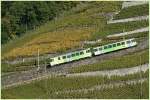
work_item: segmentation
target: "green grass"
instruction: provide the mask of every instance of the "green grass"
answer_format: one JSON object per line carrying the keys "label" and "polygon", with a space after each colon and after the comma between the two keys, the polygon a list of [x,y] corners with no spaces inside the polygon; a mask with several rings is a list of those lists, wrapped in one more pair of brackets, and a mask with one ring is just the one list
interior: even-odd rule
{"label": "green grass", "polygon": [[[89,91],[86,93],[82,93],[84,92],[80,93],[81,92],[77,93],[79,92],[73,93],[63,93],[60,95],[54,97],[57,98],[84,98],[88,99],[86,98],[91,99],[148,99],[149,97],[149,90],[148,92],[149,84],[147,80],[146,82],[142,83],[142,85],[140,83],[133,85],[126,85],[122,87],[116,87],[112,89],[105,89],[101,90]],[[142,86],[142,90],[141,91],[141,86]],[[141,94],[142,92],[142,96]]]}
{"label": "green grass", "polygon": [[98,29],[100,30],[98,31],[95,33],[94,33],[92,38],[95,39],[104,37],[111,34],[114,34],[123,32],[132,31],[140,28],[147,27],[149,26],[149,22],[147,21],[135,21],[135,22],[121,23],[110,24],[106,25],[102,28]]}
{"label": "green grass", "polygon": [[[96,76],[92,77],[53,77],[48,79],[44,79],[39,81],[35,81],[31,83],[22,85],[16,87],[12,87],[7,89],[2,89],[2,98],[59,98],[59,96],[63,97],[66,95],[57,95],[53,92],[59,91],[70,90],[78,89],[89,88],[96,85],[107,84],[107,83],[116,82],[125,81],[135,79],[139,79],[139,77],[140,73],[135,73],[137,74],[133,74],[124,76],[113,76],[109,78],[107,77],[101,77],[103,76],[94,77]],[[142,78],[148,78],[148,71],[144,72],[146,73],[142,72],[141,73]],[[148,88],[147,89],[148,91]],[[50,94],[47,94],[48,93]]]}
{"label": "green grass", "polygon": [[35,61],[30,61],[32,62],[28,62],[13,64],[1,63],[1,72],[5,72],[3,73],[8,72],[22,71],[30,70],[35,67],[37,67],[33,64],[35,64]]}
{"label": "green grass", "polygon": [[106,13],[111,12],[117,11],[121,9],[122,3],[122,1],[116,2],[111,1],[107,2],[103,1],[99,2],[100,1],[96,2],[88,2],[78,5],[76,6],[78,7],[74,7],[71,11],[66,11],[60,16],[62,17],[74,14],[82,13],[86,13],[87,15],[96,14],[102,12]]}
{"label": "green grass", "polygon": [[[1,65],[1,72],[5,73],[10,72],[20,71],[24,71],[31,70],[33,68],[37,67],[38,64],[36,63],[38,63],[37,60],[33,59],[35,60],[31,60],[27,62],[21,62],[14,64],[10,64],[2,62]],[[48,60],[47,62],[45,58],[44,60],[40,60],[39,63],[41,65],[45,64],[46,61],[46,65],[48,61],[49,62]]]}
{"label": "green grass", "polygon": [[[137,53],[139,52],[133,53],[135,54],[130,54],[128,55],[115,58],[109,60],[105,60],[99,63],[92,64],[88,65],[79,66],[77,67],[73,67],[70,69],[69,70],[70,73],[77,73],[84,72],[93,71],[104,70],[108,70],[120,68],[126,68],[136,66],[142,64],[148,63],[149,59],[148,57],[149,53],[148,50],[144,50],[144,51]],[[141,58],[141,63],[140,60],[140,56]]]}
{"label": "green grass", "polygon": [[145,5],[134,6],[127,8],[122,9],[120,13],[113,18],[115,19],[122,19],[127,18],[140,16],[149,15],[149,5],[147,4],[143,4]]}

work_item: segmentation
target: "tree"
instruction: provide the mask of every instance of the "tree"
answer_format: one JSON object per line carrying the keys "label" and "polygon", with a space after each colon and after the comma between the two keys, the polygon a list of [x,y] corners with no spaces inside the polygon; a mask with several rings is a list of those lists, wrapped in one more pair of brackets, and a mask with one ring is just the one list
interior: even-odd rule
{"label": "tree", "polygon": [[41,25],[44,23],[48,21],[53,19],[55,17],[59,15],[62,11],[71,9],[71,8],[77,4],[76,2],[72,2],[56,1],[35,1],[37,2],[29,1],[20,1],[22,2],[16,1],[11,2],[9,1],[2,1],[2,37],[2,44],[3,44],[7,41],[11,39],[15,39],[13,37],[17,36],[21,36],[23,34],[28,30],[31,30],[37,28],[35,27]]}

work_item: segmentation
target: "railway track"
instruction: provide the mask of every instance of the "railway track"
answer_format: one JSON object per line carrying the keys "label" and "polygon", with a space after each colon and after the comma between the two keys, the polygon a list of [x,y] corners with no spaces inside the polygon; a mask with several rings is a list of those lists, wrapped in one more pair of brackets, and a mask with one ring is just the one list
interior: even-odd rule
{"label": "railway track", "polygon": [[4,87],[11,86],[11,84],[16,84],[18,83],[32,80],[37,79],[46,75],[47,75],[47,76],[52,74],[53,73],[57,74],[62,73],[68,73],[66,72],[68,67],[75,67],[81,65],[86,65],[98,62],[100,62],[107,59],[111,59],[113,57],[117,57],[121,56],[135,52],[141,51],[147,48],[148,48],[148,38],[141,40],[139,44],[138,45],[138,46],[131,48],[126,49],[114,52],[102,55],[93,57],[91,58],[84,59],[77,61],[69,63],[64,64],[50,68],[46,70],[45,71],[45,66],[40,66],[41,68],[41,70],[37,72],[37,70],[35,69],[27,71],[18,72],[10,74],[8,76],[6,75],[2,76],[1,79],[2,88]]}
{"label": "railway track", "polygon": [[10,84],[10,83],[6,85],[6,83],[3,87],[2,85],[2,88],[8,88],[12,86],[18,86],[16,85],[26,84],[31,82],[35,80],[39,80],[49,78],[47,77],[52,77],[56,76],[54,77],[60,76],[71,77],[80,76],[84,77],[83,76],[87,77],[88,76],[109,76],[107,77],[116,76],[123,76],[136,73],[141,72],[145,72],[147,71],[149,67],[148,67],[149,65],[148,64],[144,64],[144,65],[132,67],[130,68],[123,68],[111,70],[98,71],[92,72],[86,72],[80,73],[70,74],[62,73],[58,74],[54,73],[48,73],[43,75],[35,74],[38,76],[29,80],[24,80],[23,82],[23,80],[19,82],[13,83]]}

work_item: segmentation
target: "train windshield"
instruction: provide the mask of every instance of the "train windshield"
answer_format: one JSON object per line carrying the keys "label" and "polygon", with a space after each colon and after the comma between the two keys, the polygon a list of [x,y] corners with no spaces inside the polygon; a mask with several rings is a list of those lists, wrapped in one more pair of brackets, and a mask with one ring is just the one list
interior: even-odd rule
{"label": "train windshield", "polygon": [[130,44],[131,41],[127,41],[127,44]]}
{"label": "train windshield", "polygon": [[55,60],[51,59],[50,58],[50,62],[53,62]]}
{"label": "train windshield", "polygon": [[135,42],[135,40],[130,40],[133,42]]}

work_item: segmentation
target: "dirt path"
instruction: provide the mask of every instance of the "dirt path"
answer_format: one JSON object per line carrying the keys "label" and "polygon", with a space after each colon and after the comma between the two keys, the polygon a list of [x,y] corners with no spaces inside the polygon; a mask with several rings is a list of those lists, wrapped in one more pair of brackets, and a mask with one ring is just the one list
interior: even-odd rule
{"label": "dirt path", "polygon": [[115,75],[116,76],[124,76],[130,74],[132,74],[143,71],[144,72],[146,72],[149,68],[149,64],[145,64],[143,65],[129,68],[125,68],[110,70],[99,71],[87,72],[77,73],[69,74],[65,75],[68,77],[81,76],[106,76],[110,77]]}
{"label": "dirt path", "polygon": [[123,19],[117,19],[119,20],[115,19],[117,20],[111,20],[107,21],[107,24],[122,23],[128,22],[137,21],[148,20],[149,18],[149,16],[147,15],[145,16],[141,16],[129,18]]}
{"label": "dirt path", "polygon": [[115,37],[123,36],[137,33],[139,34],[143,32],[148,32],[149,31],[149,27],[143,27],[145,28],[138,29],[131,31],[120,33],[109,35],[107,36],[108,38]]}
{"label": "dirt path", "polygon": [[102,90],[106,89],[110,88],[108,89],[118,87],[122,87],[126,85],[133,85],[137,83],[143,83],[144,81],[148,81],[148,78],[144,78],[142,79],[137,80],[133,79],[135,80],[121,81],[122,82],[118,81],[120,82],[114,82],[107,84],[109,83],[100,85],[93,86],[89,88],[79,89],[75,90],[71,90],[59,91],[55,92],[55,94],[68,93],[80,93],[80,92],[84,93],[82,92],[86,93],[90,91],[98,90]]}
{"label": "dirt path", "polygon": [[143,0],[139,1],[141,0],[137,1],[139,0],[135,1],[125,2],[122,3],[122,9],[127,8],[132,6],[136,6],[146,4],[150,3],[148,1],[148,0],[147,1],[145,0],[141,1]]}
{"label": "dirt path", "polygon": [[23,82],[28,81],[32,80],[31,81],[35,79],[39,79],[37,78],[42,77],[49,75],[51,75],[53,73],[57,74],[58,73],[66,73],[66,69],[69,67],[74,67],[78,66],[83,65],[91,64],[99,62],[110,59],[121,56],[131,53],[143,50],[147,48],[148,48],[148,39],[144,40],[141,41],[138,45],[138,46],[131,48],[130,48],[123,50],[118,51],[106,54],[94,57],[81,60],[70,63],[64,64],[50,68],[46,70],[47,72],[47,73],[44,71],[45,67],[43,66],[40,67],[42,68],[41,72],[37,72],[37,70],[36,69],[27,71],[18,72],[10,74],[8,76],[6,75],[2,76],[1,79],[1,83],[2,87],[12,86],[10,85],[12,84],[25,83]]}

